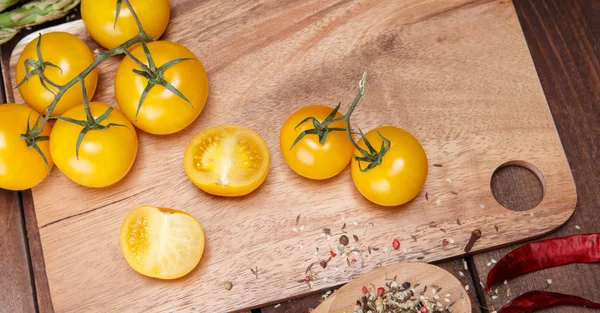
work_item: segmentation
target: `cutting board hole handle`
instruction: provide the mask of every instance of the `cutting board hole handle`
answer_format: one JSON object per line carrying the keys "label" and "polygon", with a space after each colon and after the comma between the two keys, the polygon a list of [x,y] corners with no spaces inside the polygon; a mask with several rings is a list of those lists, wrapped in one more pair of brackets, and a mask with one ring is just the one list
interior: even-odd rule
{"label": "cutting board hole handle", "polygon": [[493,172],[491,180],[491,190],[495,199],[499,204],[508,209],[514,211],[526,211],[534,208],[541,203],[544,197],[546,189],[546,185],[545,180],[540,170],[531,163],[524,161],[510,161],[501,165]]}

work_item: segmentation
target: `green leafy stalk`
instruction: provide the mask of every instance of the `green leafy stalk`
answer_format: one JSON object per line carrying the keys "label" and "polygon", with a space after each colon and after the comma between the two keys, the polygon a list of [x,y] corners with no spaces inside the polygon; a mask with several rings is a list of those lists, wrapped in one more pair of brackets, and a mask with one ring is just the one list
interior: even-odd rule
{"label": "green leafy stalk", "polygon": [[[360,135],[369,151],[362,148],[354,141],[352,135],[350,118],[356,107],[359,101],[364,94],[365,83],[367,74],[366,71],[359,83],[359,88],[354,100],[347,111],[342,117],[336,118],[335,117],[339,110],[341,103],[337,105],[327,117],[322,122],[314,117],[307,117],[294,128],[296,128],[311,120],[313,124],[313,128],[303,131],[296,139],[291,146],[290,150],[301,140],[307,135],[314,135],[318,136],[320,144],[324,144],[329,133],[335,131],[345,131],[349,139],[353,145],[361,154],[361,156],[354,156],[354,159],[359,162],[359,167],[362,172],[368,171],[380,164],[385,154],[391,146],[391,142],[378,132],[382,140],[382,145],[379,151],[374,149],[362,131],[359,129]],[[333,123],[340,122],[343,121],[347,124],[345,128],[339,128],[329,127]],[[364,169],[360,163],[365,161],[368,165]]]}
{"label": "green leafy stalk", "polygon": [[[40,1],[35,1],[27,3],[15,9],[0,14],[0,44],[5,43],[16,35],[21,28],[40,24],[65,16],[69,11],[80,3],[80,0],[44,0]],[[9,6],[18,1],[6,0],[0,0],[0,7],[2,10],[6,9],[5,5]]]}
{"label": "green leafy stalk", "polygon": [[20,1],[18,0],[0,0],[0,12],[2,12],[8,8],[18,3]]}

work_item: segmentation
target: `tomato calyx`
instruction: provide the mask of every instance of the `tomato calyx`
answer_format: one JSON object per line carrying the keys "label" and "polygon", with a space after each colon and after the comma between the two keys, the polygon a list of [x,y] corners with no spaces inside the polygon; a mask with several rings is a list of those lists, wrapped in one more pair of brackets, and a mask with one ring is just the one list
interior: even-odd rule
{"label": "tomato calyx", "polygon": [[101,125],[100,123],[109,117],[109,116],[113,110],[112,106],[98,118],[94,118],[90,110],[87,94],[84,84],[82,79],[81,83],[84,102],[83,104],[86,115],[86,121],[78,120],[62,116],[56,116],[52,118],[72,123],[79,125],[83,127],[77,138],[75,155],[77,159],[79,159],[78,155],[79,149],[84,138],[87,133],[92,130],[103,130],[107,129],[111,127],[124,127],[128,128],[128,126],[122,124],[114,123],[109,123],[106,125]]}
{"label": "tomato calyx", "polygon": [[[360,152],[362,156],[354,155],[354,160],[358,162],[359,168],[361,172],[366,172],[381,164],[384,156],[391,146],[391,141],[383,136],[378,130],[377,133],[382,140],[382,144],[379,151],[374,148],[368,140],[360,128],[359,127],[359,132],[363,140],[369,151],[367,151],[359,146],[353,141],[355,148]],[[361,162],[365,162],[369,164],[364,168],[362,167]]]}
{"label": "tomato calyx", "polygon": [[[314,128],[305,130],[299,135],[291,145],[290,150],[301,140],[307,135],[318,135],[320,145],[325,144],[329,132],[338,131],[346,131],[350,132],[350,140],[353,142],[350,129],[350,118],[360,99],[364,93],[364,86],[367,75],[366,71],[359,83],[359,90],[353,102],[348,109],[348,110],[341,118],[334,118],[338,112],[341,105],[341,102],[337,105],[327,117],[321,122],[316,118],[311,116],[304,119],[294,128],[295,130],[300,126],[308,121],[312,121]],[[346,128],[329,127],[330,124],[343,121],[346,122]]]}
{"label": "tomato calyx", "polygon": [[47,66],[52,67],[59,69],[62,74],[62,69],[57,65],[50,62],[44,61],[42,56],[41,49],[41,45],[42,37],[41,32],[38,37],[38,41],[36,45],[37,60],[31,59],[27,59],[24,61],[25,71],[25,77],[19,82],[15,88],[19,87],[29,80],[32,77],[36,75],[39,77],[40,83],[45,89],[51,93],[56,96],[56,92],[49,88],[47,84],[51,85],[54,89],[60,89],[62,86],[54,83],[50,80],[44,75],[44,71]]}
{"label": "tomato calyx", "polygon": [[294,131],[303,124],[311,120],[313,124],[314,128],[303,131],[295,140],[291,145],[290,150],[303,138],[307,135],[317,135],[319,139],[319,143],[322,145],[324,144],[328,135],[330,131],[345,131],[345,128],[341,128],[329,127],[330,124],[334,122],[334,118],[339,110],[341,103],[334,108],[334,109],[321,123],[316,117],[307,117],[294,127]]}
{"label": "tomato calyx", "polygon": [[183,94],[164,78],[164,72],[169,68],[179,63],[190,60],[195,60],[192,58],[179,58],[171,60],[168,62],[157,68],[149,50],[146,44],[142,40],[141,44],[148,62],[148,66],[135,57],[127,50],[124,51],[126,55],[134,61],[143,70],[134,69],[131,71],[147,79],[148,83],[142,93],[138,105],[136,112],[136,120],[145,99],[150,90],[156,85],[160,85],[167,89],[188,103],[193,108],[192,104]]}
{"label": "tomato calyx", "polygon": [[30,150],[35,149],[39,154],[42,158],[47,166],[48,172],[50,172],[51,168],[48,160],[42,151],[37,142],[45,141],[49,140],[49,136],[40,136],[40,135],[44,127],[38,127],[41,120],[42,115],[40,114],[37,118],[32,129],[30,123],[31,112],[27,119],[26,133],[20,135],[20,138],[25,141],[28,149]]}

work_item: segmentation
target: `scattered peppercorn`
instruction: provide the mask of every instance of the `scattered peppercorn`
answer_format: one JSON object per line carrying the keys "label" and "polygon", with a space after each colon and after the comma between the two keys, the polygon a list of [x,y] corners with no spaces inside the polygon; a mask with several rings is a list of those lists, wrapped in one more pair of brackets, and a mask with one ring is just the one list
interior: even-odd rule
{"label": "scattered peppercorn", "polygon": [[377,293],[379,297],[382,297],[384,295],[385,291],[386,290],[382,287],[378,287],[380,288],[377,288]]}
{"label": "scattered peppercorn", "polygon": [[342,235],[339,240],[340,244],[344,245],[344,246],[348,245],[349,241],[349,239],[346,235]]}
{"label": "scattered peppercorn", "polygon": [[231,290],[233,286],[231,282],[230,281],[226,281],[224,284],[224,288],[229,291],[230,290]]}
{"label": "scattered peppercorn", "polygon": [[363,294],[367,294],[368,292],[368,290],[364,285],[361,290]]}

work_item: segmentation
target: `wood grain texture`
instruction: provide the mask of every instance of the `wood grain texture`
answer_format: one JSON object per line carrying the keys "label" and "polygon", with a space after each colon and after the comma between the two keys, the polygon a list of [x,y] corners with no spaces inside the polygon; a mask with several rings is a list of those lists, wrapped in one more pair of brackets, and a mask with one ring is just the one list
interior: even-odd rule
{"label": "wood grain texture", "polygon": [[[579,199],[575,213],[569,221],[550,237],[596,232],[600,231],[600,211],[598,207],[600,203],[600,134],[600,90],[598,86],[600,79],[600,59],[598,53],[600,49],[600,21],[597,17],[600,13],[600,3],[591,0],[577,1],[519,1],[515,3],[545,93],[575,179]],[[600,266],[595,264],[573,264],[526,275],[509,281],[507,286],[502,285],[498,286],[498,298],[493,300],[490,295],[486,295],[482,304],[492,310],[500,308],[509,300],[530,290],[546,290],[578,295],[599,302],[598,287],[600,283]],[[490,269],[487,265],[492,258],[498,260],[512,250],[518,247],[518,245],[473,256],[476,279],[485,280]],[[592,310],[575,307],[556,307],[543,312],[555,313],[596,312]],[[525,207],[536,201],[528,192],[510,200],[516,205]],[[510,181],[516,186],[524,186],[528,183],[515,175]],[[552,284],[548,285],[547,279],[552,279]]]}
{"label": "wood grain texture", "polygon": [[[315,284],[315,290],[335,286],[374,268],[376,263],[388,264],[406,260],[434,261],[460,255],[472,229],[481,228],[485,235],[476,245],[474,252],[549,232],[569,218],[577,200],[572,178],[511,2],[502,1],[422,1],[260,2],[209,2],[177,1],[166,38],[185,44],[202,59],[210,76],[211,92],[206,109],[194,125],[177,135],[166,137],[140,135],[141,149],[132,173],[121,183],[108,189],[91,190],[76,186],[57,171],[33,192],[52,300],[56,311],[90,310],[225,311],[258,306],[308,292],[305,285],[296,283],[314,257],[312,253],[320,246],[319,258],[324,258],[330,244],[320,231],[322,227],[339,228],[343,217],[360,224],[347,229],[359,235],[370,221],[376,225],[360,243],[385,247],[397,236],[409,252],[379,253],[365,259],[365,268],[348,270],[340,259],[335,267],[345,271],[324,270]],[[356,82],[364,69],[371,73],[363,102],[354,119],[365,130],[381,124],[393,124],[408,129],[422,141],[432,163],[442,163],[442,168],[432,167],[423,194],[402,209],[386,210],[371,205],[354,191],[348,171],[327,182],[309,182],[293,174],[279,157],[277,129],[291,112],[309,103],[350,102],[356,89]],[[171,283],[142,278],[127,267],[120,254],[117,235],[121,220],[132,207],[146,204],[176,208],[191,212],[207,230],[207,252],[198,269],[185,278]],[[236,123],[256,129],[266,140],[273,156],[272,169],[265,185],[252,195],[236,200],[209,197],[194,188],[182,171],[182,152],[188,140],[203,127],[223,123]],[[510,212],[495,202],[489,189],[490,176],[499,165],[511,160],[525,160],[534,164],[544,174],[546,195],[536,210],[536,223],[530,223],[530,212]],[[112,59],[100,68],[101,80],[96,99],[114,104],[110,79],[119,59]],[[86,39],[81,21],[54,28],[71,31]],[[291,232],[296,214],[301,212],[306,230],[298,233]],[[228,279],[234,281],[234,290],[224,294],[221,283]],[[11,62],[11,74],[20,50],[30,37],[17,46]],[[254,265],[263,269],[258,280],[248,269]],[[441,241],[451,237],[457,243],[443,248]],[[494,224],[504,229],[496,234]]]}
{"label": "wood grain texture", "polygon": [[23,214],[20,206],[18,192],[8,191],[0,189],[0,304],[0,313],[24,313],[35,312],[36,308],[29,267],[27,244],[27,239],[24,230]]}

